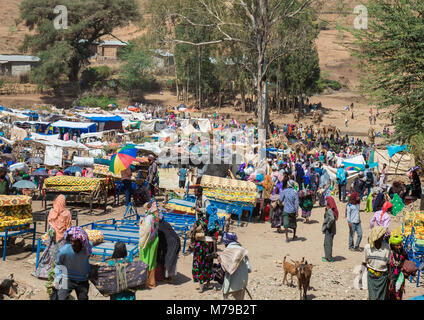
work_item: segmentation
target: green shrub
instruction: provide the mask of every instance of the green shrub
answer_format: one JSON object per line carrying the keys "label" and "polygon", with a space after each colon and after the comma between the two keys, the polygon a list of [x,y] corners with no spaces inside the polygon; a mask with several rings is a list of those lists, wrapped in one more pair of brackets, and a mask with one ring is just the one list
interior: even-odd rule
{"label": "green shrub", "polygon": [[80,99],[77,102],[78,105],[87,107],[94,108],[108,109],[110,104],[115,104],[117,107],[117,103],[116,99],[108,97],[109,96],[105,95],[102,97],[95,97],[87,96]]}
{"label": "green shrub", "polygon": [[97,67],[92,67],[87,69],[82,72],[81,79],[85,84],[86,86],[90,88],[94,87],[98,87],[104,84],[104,83],[112,74],[112,70],[110,67],[106,66],[101,66]]}
{"label": "green shrub", "polygon": [[330,88],[333,90],[337,91],[341,89],[342,87],[342,86],[338,81],[334,80],[325,79],[321,78],[318,82],[318,87],[320,92],[324,91],[325,89]]}

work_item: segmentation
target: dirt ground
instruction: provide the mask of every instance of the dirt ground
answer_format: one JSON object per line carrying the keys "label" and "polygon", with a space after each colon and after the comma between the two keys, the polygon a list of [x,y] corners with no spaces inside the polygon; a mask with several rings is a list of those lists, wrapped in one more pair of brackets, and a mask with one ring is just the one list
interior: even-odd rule
{"label": "dirt ground", "polygon": [[[337,204],[341,215],[337,223],[337,233],[334,240],[333,255],[336,261],[332,263],[325,263],[320,260],[323,255],[323,235],[320,230],[323,221],[324,209],[316,207],[312,210],[311,224],[304,224],[302,218],[298,217],[298,239],[293,242],[286,243],[284,234],[277,234],[268,222],[258,222],[244,223],[238,227],[235,220],[231,227],[231,231],[236,232],[241,243],[249,252],[248,256],[253,270],[249,277],[249,283],[248,287],[253,299],[268,300],[299,300],[296,278],[293,287],[282,283],[283,273],[281,263],[285,255],[294,260],[299,260],[303,257],[310,263],[314,264],[311,282],[311,288],[308,292],[308,299],[315,300],[366,300],[368,296],[367,291],[360,291],[353,288],[354,273],[353,268],[362,262],[363,252],[352,252],[348,250],[348,226],[344,216],[345,204],[340,204],[337,199]],[[189,299],[220,300],[222,296],[219,285],[213,281],[211,288],[203,293],[197,291],[198,285],[192,281],[191,272],[192,258],[190,254],[184,255],[180,252],[177,268],[178,272],[173,284],[163,283],[158,283],[155,289],[137,291],[136,296],[137,300]],[[26,288],[26,293],[20,299],[42,300],[49,299],[44,286],[46,281],[35,278],[30,274],[35,270],[35,254],[17,247],[11,246],[8,250],[8,254],[5,262],[0,261],[0,280],[12,273],[19,284]],[[95,215],[80,214],[78,224],[82,225],[93,221],[122,217],[124,210],[123,206],[114,209],[109,213],[104,215],[97,209]],[[369,233],[369,223],[372,213],[361,212],[361,216],[363,232],[363,237],[360,248],[366,244]],[[416,283],[407,281],[405,299],[422,294],[423,290],[423,281],[417,289]],[[103,297],[91,283],[88,297],[93,300],[107,300],[109,297]],[[44,232],[44,223],[38,223],[38,237]],[[32,206],[34,211],[41,209],[41,202],[35,201]],[[390,228],[395,229],[400,223],[392,221]],[[220,244],[218,249],[222,250],[224,245]],[[26,239],[26,244],[30,244],[30,239]],[[366,207],[363,201],[361,208]]]}

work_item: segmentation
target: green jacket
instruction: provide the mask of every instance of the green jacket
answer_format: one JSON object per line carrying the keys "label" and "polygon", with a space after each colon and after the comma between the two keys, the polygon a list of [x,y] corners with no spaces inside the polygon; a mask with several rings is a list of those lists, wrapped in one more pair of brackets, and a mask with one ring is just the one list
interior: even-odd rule
{"label": "green jacket", "polygon": [[324,217],[324,221],[322,227],[322,232],[324,233],[328,232],[331,234],[335,235],[336,233],[336,222],[334,214],[332,210],[333,209],[328,209],[325,213]]}

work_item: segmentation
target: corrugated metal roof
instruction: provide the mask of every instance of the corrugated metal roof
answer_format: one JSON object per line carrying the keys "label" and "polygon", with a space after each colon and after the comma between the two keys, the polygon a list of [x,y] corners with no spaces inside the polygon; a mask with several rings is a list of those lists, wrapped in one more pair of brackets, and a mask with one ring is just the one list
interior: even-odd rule
{"label": "corrugated metal roof", "polygon": [[108,45],[114,45],[125,46],[128,44],[126,43],[121,41],[115,40],[104,40],[99,43],[99,46]]}
{"label": "corrugated metal roof", "polygon": [[[101,41],[96,41],[92,42],[92,44],[101,46],[106,45],[115,45],[126,46],[129,44],[124,42],[116,40],[99,40]],[[88,41],[89,40],[84,39],[80,39],[79,42],[80,43],[84,43]]]}
{"label": "corrugated metal roof", "polygon": [[5,61],[10,62],[36,62],[40,61],[40,58],[34,56],[18,55],[1,55],[0,53],[0,60],[1,62]]}

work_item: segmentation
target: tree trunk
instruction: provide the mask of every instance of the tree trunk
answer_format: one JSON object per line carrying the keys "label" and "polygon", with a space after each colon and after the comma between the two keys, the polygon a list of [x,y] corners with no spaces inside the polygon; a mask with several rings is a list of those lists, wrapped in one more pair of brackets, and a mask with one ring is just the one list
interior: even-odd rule
{"label": "tree trunk", "polygon": [[200,51],[201,47],[199,45],[198,50],[198,102],[199,100],[198,104],[199,110],[201,107],[201,61],[200,56],[201,52]]}
{"label": "tree trunk", "polygon": [[245,90],[243,80],[242,80],[240,84],[241,103],[242,110],[245,112],[247,112],[247,109],[245,95]]}
{"label": "tree trunk", "polygon": [[187,97],[186,83],[184,80],[183,85],[183,99],[184,103],[186,103]]}
{"label": "tree trunk", "polygon": [[304,98],[302,93],[300,96],[299,110],[299,114],[300,116],[303,115],[304,102]]}
{"label": "tree trunk", "polygon": [[180,94],[179,89],[178,80],[176,80],[176,89],[177,101],[180,101]]}

